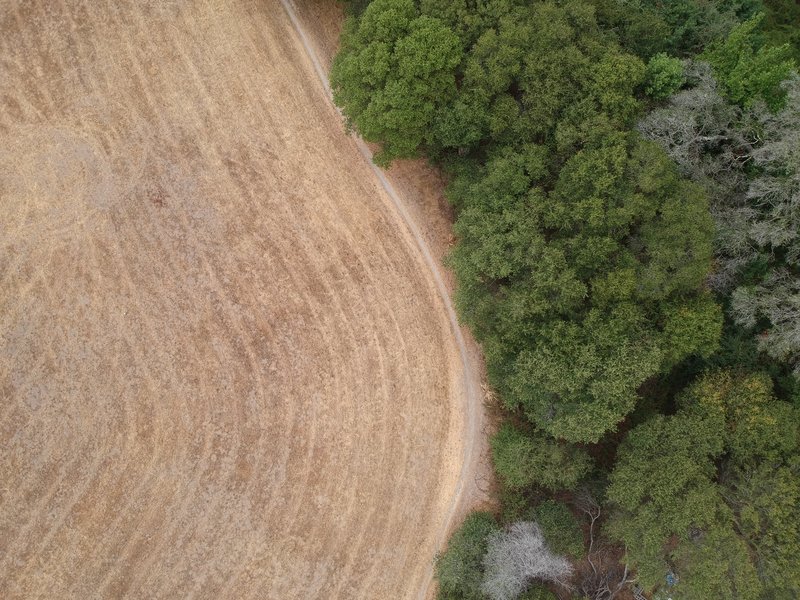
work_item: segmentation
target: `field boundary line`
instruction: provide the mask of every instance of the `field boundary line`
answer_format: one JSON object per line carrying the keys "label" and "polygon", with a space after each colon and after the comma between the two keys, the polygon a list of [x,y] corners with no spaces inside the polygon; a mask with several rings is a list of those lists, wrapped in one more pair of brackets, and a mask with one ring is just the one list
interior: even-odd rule
{"label": "field boundary line", "polygon": [[[448,511],[436,539],[436,552],[440,552],[444,547],[448,533],[460,509],[467,477],[476,473],[479,456],[476,450],[476,441],[480,433],[478,411],[483,409],[480,393],[480,376],[471,363],[463,334],[456,315],[451,298],[440,269],[407,206],[383,172],[373,161],[373,153],[359,136],[353,133],[352,138],[391,201],[389,207],[398,213],[414,240],[434,281],[441,300],[447,313],[451,331],[457,345],[462,365],[466,422],[462,465]],[[333,97],[327,74],[310,42],[290,0],[280,0],[297,34],[325,92],[327,99],[342,118],[342,111],[333,103]],[[417,597],[422,600],[429,596],[433,579],[433,563],[430,564],[428,574]]]}

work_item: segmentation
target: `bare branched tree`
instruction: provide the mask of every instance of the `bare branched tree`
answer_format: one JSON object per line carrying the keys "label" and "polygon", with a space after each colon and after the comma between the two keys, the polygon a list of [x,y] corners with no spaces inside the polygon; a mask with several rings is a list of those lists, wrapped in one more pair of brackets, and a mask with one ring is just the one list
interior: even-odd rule
{"label": "bare branched tree", "polygon": [[586,561],[588,568],[582,568],[578,574],[579,590],[583,597],[592,600],[613,600],[635,579],[630,576],[628,565],[619,563],[618,557],[614,555],[610,548],[597,540],[596,525],[601,516],[601,509],[599,505],[587,490],[582,490],[576,497],[576,507],[588,516],[589,522],[589,546]]}
{"label": "bare branched tree", "polygon": [[786,249],[786,262],[800,267],[800,76],[795,76],[783,84],[787,94],[785,107],[775,115],[762,108],[757,109],[755,116],[763,131],[763,142],[752,151],[752,157],[761,174],[752,180],[747,191],[747,198],[761,213],[761,219],[752,226],[750,234],[760,245]]}
{"label": "bare branched tree", "polygon": [[739,323],[746,327],[754,327],[759,320],[766,317],[772,325],[768,331],[760,335],[758,342],[760,349],[770,356],[794,364],[794,373],[800,377],[800,281],[786,270],[776,270],[768,276],[760,286],[736,288],[731,299],[731,315]]}
{"label": "bare branched tree", "polygon": [[512,600],[520,595],[534,579],[539,579],[564,584],[572,572],[572,566],[566,558],[553,554],[547,546],[539,526],[532,522],[518,522],[511,525],[507,531],[494,533],[489,539],[487,552],[484,558],[485,576],[482,590],[493,600]]}
{"label": "bare branched tree", "polygon": [[[774,114],[762,103],[743,110],[721,96],[708,64],[688,61],[686,66],[690,87],[672,96],[666,105],[651,112],[640,121],[638,128],[642,135],[660,145],[677,163],[681,172],[706,189],[716,224],[716,264],[708,283],[718,292],[734,294],[730,316],[740,325],[753,328],[765,318],[769,321],[768,329],[756,332],[760,349],[770,356],[793,366],[795,374],[800,376],[800,288],[790,277],[800,266],[800,76],[795,74],[783,84],[786,91],[785,107]],[[760,262],[768,264],[770,272],[763,281],[750,287],[739,287],[743,268]]]}

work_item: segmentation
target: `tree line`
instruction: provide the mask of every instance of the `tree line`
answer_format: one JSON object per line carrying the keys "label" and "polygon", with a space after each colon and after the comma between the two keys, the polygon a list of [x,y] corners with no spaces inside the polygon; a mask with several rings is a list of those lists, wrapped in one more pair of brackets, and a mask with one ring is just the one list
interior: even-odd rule
{"label": "tree line", "polygon": [[800,597],[800,272],[800,82],[795,70],[800,48],[800,6],[788,0],[372,0],[352,3],[330,77],[335,99],[351,128],[381,146],[376,163],[424,155],[448,177],[447,196],[456,209],[456,244],[447,261],[457,278],[455,305],[483,347],[489,378],[505,409],[504,422],[490,442],[501,489],[501,513],[473,513],[456,533],[436,565],[441,599],[585,598],[610,599],[624,593],[640,597],[774,599]]}

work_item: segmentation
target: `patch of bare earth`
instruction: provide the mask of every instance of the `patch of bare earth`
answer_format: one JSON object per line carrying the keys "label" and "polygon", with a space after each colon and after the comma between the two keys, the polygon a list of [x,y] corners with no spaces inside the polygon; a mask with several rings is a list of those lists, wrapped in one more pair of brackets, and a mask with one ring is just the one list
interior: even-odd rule
{"label": "patch of bare earth", "polygon": [[414,598],[425,587],[458,484],[464,447],[464,372],[446,310],[418,247],[333,109],[279,0],[116,1],[5,0],[0,15],[0,516],[0,598]]}

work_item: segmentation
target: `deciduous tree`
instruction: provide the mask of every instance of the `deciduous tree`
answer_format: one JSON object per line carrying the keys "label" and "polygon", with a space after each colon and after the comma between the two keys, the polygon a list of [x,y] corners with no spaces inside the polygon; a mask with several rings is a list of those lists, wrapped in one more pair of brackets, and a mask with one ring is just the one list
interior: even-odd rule
{"label": "deciduous tree", "polygon": [[341,39],[341,50],[336,56],[331,73],[331,82],[336,103],[341,107],[349,123],[367,140],[382,143],[382,150],[374,156],[378,164],[388,164],[392,159],[417,156],[423,144],[427,141],[436,110],[456,94],[455,70],[462,58],[461,44],[457,36],[438,19],[420,14],[412,0],[373,0],[359,19],[349,19]]}

